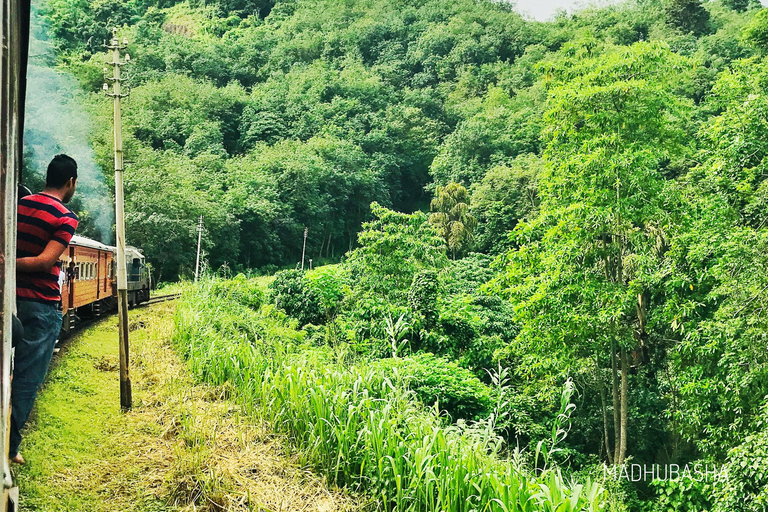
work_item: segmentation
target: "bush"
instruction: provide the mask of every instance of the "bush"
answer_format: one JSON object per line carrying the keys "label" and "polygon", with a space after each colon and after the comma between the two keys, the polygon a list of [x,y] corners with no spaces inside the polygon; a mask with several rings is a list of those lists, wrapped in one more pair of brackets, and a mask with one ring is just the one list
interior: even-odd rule
{"label": "bush", "polygon": [[408,295],[408,305],[413,312],[421,316],[424,323],[424,328],[431,329],[434,325],[437,318],[438,279],[437,272],[433,270],[422,270],[414,276]]}
{"label": "bush", "polygon": [[747,437],[744,443],[731,450],[724,468],[726,477],[724,482],[718,482],[715,494],[717,498],[714,512],[761,512],[768,509],[768,429],[764,431]]}
{"label": "bush", "polygon": [[[697,512],[707,512],[712,509],[712,484],[705,480],[697,481],[701,478],[694,474],[694,478],[685,478],[662,480],[654,480],[650,484],[656,491],[658,496],[652,510],[656,512],[676,511]],[[702,472],[707,464],[702,462]],[[689,464],[689,467],[695,467],[695,464]],[[709,467],[713,467],[710,462]]]}
{"label": "bush", "polygon": [[392,372],[396,371],[406,384],[427,407],[437,403],[439,408],[446,411],[453,419],[479,420],[488,416],[493,409],[492,389],[484,384],[470,371],[460,367],[455,363],[429,353],[404,358],[377,360],[376,365]]}
{"label": "bush", "polygon": [[298,320],[299,325],[313,324],[320,325],[325,321],[321,299],[315,290],[309,283],[304,272],[299,270],[285,270],[276,273],[273,281],[269,284],[270,298],[276,307],[282,310],[290,316]]}
{"label": "bush", "polygon": [[230,280],[220,279],[214,279],[211,284],[211,293],[220,297],[228,299],[255,310],[261,307],[264,301],[264,292],[261,286],[257,280],[246,278],[243,274],[239,274]]}
{"label": "bush", "polygon": [[480,320],[477,309],[472,305],[472,297],[467,295],[449,296],[442,300],[439,321],[440,331],[450,339],[450,346],[445,347],[450,355],[456,358],[467,349],[478,334],[481,326],[479,324]]}
{"label": "bush", "polygon": [[344,268],[339,265],[327,265],[316,269],[305,274],[305,280],[309,285],[314,295],[319,301],[321,309],[326,321],[329,322],[337,316],[345,295],[344,290],[347,283],[347,275]]}

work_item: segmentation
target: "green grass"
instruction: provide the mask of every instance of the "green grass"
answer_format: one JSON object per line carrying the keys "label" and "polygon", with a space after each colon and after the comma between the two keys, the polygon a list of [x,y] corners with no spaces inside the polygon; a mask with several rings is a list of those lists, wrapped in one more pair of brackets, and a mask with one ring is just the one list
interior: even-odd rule
{"label": "green grass", "polygon": [[[102,321],[96,326],[66,342],[64,351],[55,358],[48,378],[38,398],[34,420],[29,424],[20,449],[28,464],[16,468],[16,481],[20,488],[22,510],[54,512],[114,510],[117,504],[124,511],[158,512],[168,510],[161,501],[152,497],[142,485],[140,467],[111,468],[106,462],[126,457],[134,447],[130,444],[121,442],[128,427],[127,417],[120,412],[119,399],[117,328],[113,319]],[[116,500],[110,494],[120,487],[131,488],[129,499]],[[134,340],[140,344],[143,336],[135,335]]]}

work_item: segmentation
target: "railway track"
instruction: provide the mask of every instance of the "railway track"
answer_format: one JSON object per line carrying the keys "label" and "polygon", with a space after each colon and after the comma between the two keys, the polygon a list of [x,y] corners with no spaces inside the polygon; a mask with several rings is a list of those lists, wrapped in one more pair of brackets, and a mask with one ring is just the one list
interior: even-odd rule
{"label": "railway track", "polygon": [[[66,334],[62,331],[60,340],[66,340],[72,335],[90,326],[104,317],[116,314],[116,310],[107,312],[100,316],[81,319],[79,319],[72,332]],[[153,297],[151,297],[147,302],[128,308],[131,310],[176,299],[180,297],[181,293],[177,293]],[[58,353],[60,346],[58,340],[56,351]]]}
{"label": "railway track", "polygon": [[176,294],[171,294],[153,297],[150,297],[149,301],[146,302],[135,307],[142,307],[151,305],[176,299],[180,297],[182,293],[174,293]]}

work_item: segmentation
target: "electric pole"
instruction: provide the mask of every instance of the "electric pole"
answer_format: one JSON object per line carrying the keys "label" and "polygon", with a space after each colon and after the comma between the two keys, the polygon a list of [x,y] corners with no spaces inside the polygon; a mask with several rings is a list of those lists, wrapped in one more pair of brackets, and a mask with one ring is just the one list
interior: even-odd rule
{"label": "electric pole", "polygon": [[303,272],[304,269],[305,254],[307,235],[308,237],[308,227],[305,227],[304,233],[304,237],[302,255],[301,268]]}
{"label": "electric pole", "polygon": [[111,52],[112,61],[107,63],[113,67],[113,76],[106,79],[113,84],[113,91],[109,93],[109,87],[105,82],[104,89],[109,97],[113,97],[114,111],[114,157],[115,179],[117,272],[120,373],[120,397],[121,409],[125,411],[130,410],[132,406],[131,384],[129,370],[129,341],[128,318],[127,281],[127,265],[125,251],[126,246],[124,216],[123,163],[123,148],[121,128],[121,112],[120,107],[121,99],[128,95],[121,92],[121,79],[120,68],[131,58],[126,54],[125,61],[121,62],[120,51],[127,49],[127,40],[119,41],[115,29],[111,42],[107,47]]}
{"label": "electric pole", "polygon": [[199,219],[198,230],[197,256],[196,260],[195,279],[195,283],[198,283],[199,273],[200,262],[201,244],[201,240],[203,229],[203,216],[201,215]]}

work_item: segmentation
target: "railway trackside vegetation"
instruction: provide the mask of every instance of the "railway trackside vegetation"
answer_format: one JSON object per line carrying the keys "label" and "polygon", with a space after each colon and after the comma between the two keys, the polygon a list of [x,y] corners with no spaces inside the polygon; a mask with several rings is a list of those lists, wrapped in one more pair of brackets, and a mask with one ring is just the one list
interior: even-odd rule
{"label": "railway trackside vegetation", "polygon": [[496,430],[503,417],[502,402],[487,417],[477,421],[450,423],[441,413],[439,402],[432,408],[407,389],[415,383],[392,366],[375,365],[353,353],[346,342],[319,345],[306,338],[306,331],[296,331],[296,322],[270,304],[258,305],[262,293],[231,295],[233,290],[250,288],[248,279],[225,284],[213,279],[185,292],[176,312],[175,344],[187,360],[194,375],[212,385],[232,384],[244,409],[286,435],[302,461],[328,477],[328,483],[365,491],[386,510],[402,512],[430,511],[461,512],[484,510],[491,512],[553,511],[602,511],[608,497],[600,483],[588,477],[580,483],[564,475],[561,469],[553,464],[558,442],[566,435],[570,422],[572,383],[567,382],[551,437],[542,441],[533,454],[509,449]]}

